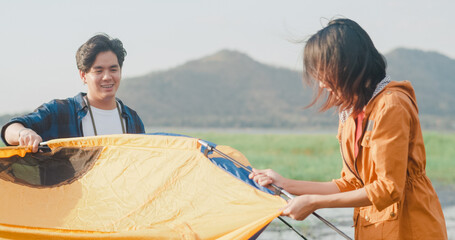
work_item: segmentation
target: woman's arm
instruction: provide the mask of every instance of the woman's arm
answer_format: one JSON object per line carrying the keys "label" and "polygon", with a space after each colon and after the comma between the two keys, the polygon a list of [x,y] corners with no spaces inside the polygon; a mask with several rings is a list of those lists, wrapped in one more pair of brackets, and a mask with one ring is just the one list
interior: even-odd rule
{"label": "woman's arm", "polygon": [[282,187],[287,191],[292,194],[294,195],[315,194],[325,195],[330,194],[340,193],[339,189],[338,188],[334,182],[318,182],[306,181],[287,179],[287,180]]}
{"label": "woman's arm", "polygon": [[274,190],[270,185],[272,183],[277,186],[282,188],[288,192],[294,195],[313,194],[324,194],[322,195],[338,193],[340,192],[338,188],[335,183],[331,182],[317,182],[294,180],[285,178],[271,169],[261,170],[253,169],[253,171],[249,177],[260,184],[260,185],[268,188],[273,191]]}
{"label": "woman's arm", "polygon": [[282,215],[290,217],[297,220],[303,220],[309,215],[317,209],[326,208],[353,207],[357,207],[368,206],[372,204],[370,201],[364,188],[345,192],[340,192],[337,186],[334,182],[317,182],[294,180],[285,178],[280,175],[271,169],[261,170],[253,169],[253,171],[249,177],[261,185],[273,190],[270,185],[272,183],[282,188],[292,194],[297,196],[288,202],[288,204],[284,209]]}
{"label": "woman's arm", "polygon": [[302,220],[312,213],[318,209],[325,208],[357,207],[369,206],[372,204],[368,198],[365,189],[361,188],[353,191],[324,195],[304,195],[298,196],[288,202],[288,205],[284,209],[282,215],[290,217],[297,220]]}

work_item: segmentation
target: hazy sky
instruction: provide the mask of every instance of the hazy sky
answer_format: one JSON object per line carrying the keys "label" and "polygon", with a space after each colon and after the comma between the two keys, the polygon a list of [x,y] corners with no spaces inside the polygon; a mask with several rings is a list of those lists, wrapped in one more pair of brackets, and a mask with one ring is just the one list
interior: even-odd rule
{"label": "hazy sky", "polygon": [[123,78],[142,75],[150,72],[175,67],[188,61],[212,54],[222,49],[238,50],[261,62],[301,71],[301,54],[303,46],[292,41],[306,38],[324,26],[328,19],[338,16],[348,17],[356,21],[369,33],[379,50],[384,53],[399,47],[404,47],[439,52],[455,59],[455,28],[452,15],[455,9],[455,0],[426,1],[420,0],[374,0],[370,1],[336,0],[325,1],[289,0],[147,0],[140,1],[96,0],[29,0],[0,0],[0,39],[1,43],[0,72],[0,114],[31,111],[41,104],[55,98],[71,97],[85,89],[79,77],[75,61],[75,52],[79,46],[96,33],[103,32],[122,40],[128,53],[123,68]]}

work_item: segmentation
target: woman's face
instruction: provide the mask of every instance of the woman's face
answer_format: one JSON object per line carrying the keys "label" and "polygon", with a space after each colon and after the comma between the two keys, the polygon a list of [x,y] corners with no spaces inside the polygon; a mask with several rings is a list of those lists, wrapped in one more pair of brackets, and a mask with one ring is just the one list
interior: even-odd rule
{"label": "woman's face", "polygon": [[334,96],[335,96],[336,99],[340,100],[340,96],[339,98],[340,94],[341,96],[340,92],[336,93],[325,83],[323,81],[319,81],[319,85],[321,89],[322,88],[328,91],[329,93],[330,94]]}
{"label": "woman's face", "polygon": [[319,80],[319,84],[320,88],[324,88],[325,89],[330,93],[332,94],[333,93],[331,88],[327,86],[324,82],[320,81]]}

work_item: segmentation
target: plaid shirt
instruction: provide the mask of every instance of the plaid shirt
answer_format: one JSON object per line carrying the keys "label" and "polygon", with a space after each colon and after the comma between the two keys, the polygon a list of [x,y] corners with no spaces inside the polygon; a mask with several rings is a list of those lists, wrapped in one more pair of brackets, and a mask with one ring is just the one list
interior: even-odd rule
{"label": "plaid shirt", "polygon": [[[87,94],[83,93],[80,93],[72,98],[53,100],[40,106],[33,112],[23,116],[13,118],[6,124],[2,127],[1,136],[3,141],[6,145],[10,145],[5,140],[5,131],[8,126],[13,123],[20,123],[26,127],[35,131],[45,141],[58,138],[83,137],[82,124],[82,118],[88,113],[88,108],[83,98]],[[126,133],[145,133],[144,126],[140,118],[135,111],[126,106],[118,98],[117,100],[121,107],[122,116],[126,123]]]}

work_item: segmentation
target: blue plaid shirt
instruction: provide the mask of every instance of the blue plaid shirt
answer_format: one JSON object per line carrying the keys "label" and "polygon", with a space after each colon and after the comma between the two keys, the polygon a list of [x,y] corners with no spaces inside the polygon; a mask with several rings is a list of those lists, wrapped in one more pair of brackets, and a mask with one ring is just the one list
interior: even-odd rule
{"label": "blue plaid shirt", "polygon": [[[72,98],[53,100],[40,106],[33,112],[23,116],[13,118],[6,124],[2,127],[1,136],[3,141],[6,145],[10,145],[5,140],[4,136],[6,128],[13,123],[20,123],[26,127],[35,131],[45,141],[58,138],[83,137],[82,126],[82,118],[88,113],[88,108],[83,98],[87,94],[83,93],[80,93]],[[126,106],[118,98],[117,100],[121,107],[122,117],[126,120],[126,133],[145,133],[144,126],[140,118],[135,111]]]}

